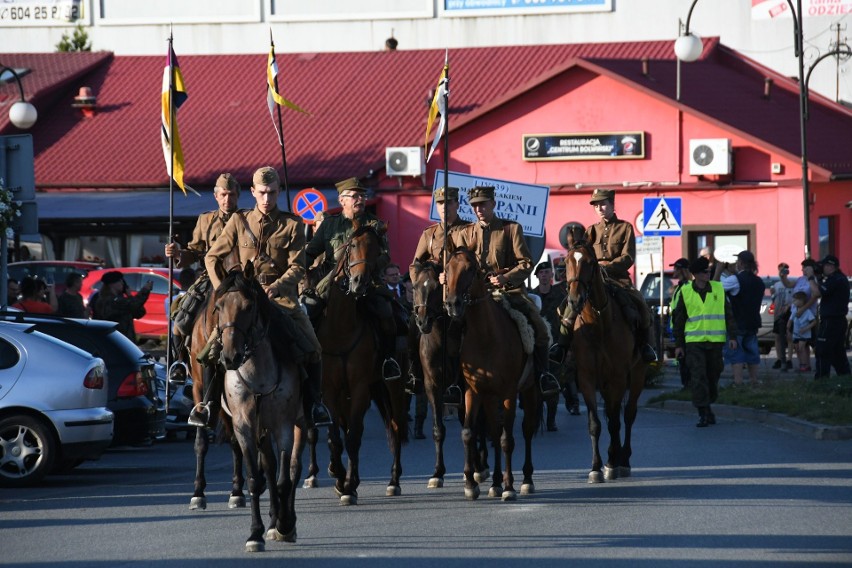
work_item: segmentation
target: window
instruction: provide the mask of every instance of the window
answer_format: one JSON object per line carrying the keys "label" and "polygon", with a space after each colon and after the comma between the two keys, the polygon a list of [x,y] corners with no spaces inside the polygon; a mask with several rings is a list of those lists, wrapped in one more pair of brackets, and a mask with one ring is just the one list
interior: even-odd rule
{"label": "window", "polygon": [[818,258],[822,258],[828,254],[835,254],[836,230],[836,223],[837,219],[834,215],[829,217],[820,217],[818,224]]}

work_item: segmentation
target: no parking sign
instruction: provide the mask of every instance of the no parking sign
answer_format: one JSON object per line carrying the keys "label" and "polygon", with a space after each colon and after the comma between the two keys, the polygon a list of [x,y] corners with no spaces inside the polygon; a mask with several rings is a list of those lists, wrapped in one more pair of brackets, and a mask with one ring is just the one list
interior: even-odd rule
{"label": "no parking sign", "polygon": [[295,197],[293,203],[293,209],[294,213],[300,216],[306,223],[314,223],[319,213],[328,210],[328,204],[324,195],[319,191],[313,188],[308,188],[299,192]]}

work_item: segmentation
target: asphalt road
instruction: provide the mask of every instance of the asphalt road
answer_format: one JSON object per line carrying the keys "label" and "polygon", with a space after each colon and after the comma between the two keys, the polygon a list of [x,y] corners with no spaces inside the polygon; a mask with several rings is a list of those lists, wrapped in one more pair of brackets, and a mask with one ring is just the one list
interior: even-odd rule
{"label": "asphalt road", "polygon": [[[357,507],[341,507],[323,472],[321,489],[297,491],[298,543],[267,543],[267,551],[253,556],[242,551],[250,523],[248,511],[226,509],[230,480],[230,454],[224,446],[213,447],[208,461],[208,510],[189,511],[195,460],[191,442],[180,440],[142,448],[114,448],[98,462],[88,462],[67,475],[50,477],[41,487],[15,490],[0,489],[0,562],[6,566],[114,567],[118,566],[215,567],[248,564],[261,566],[339,564],[350,566],[512,566],[533,565],[710,566],[847,565],[852,564],[852,441],[821,441],[748,422],[721,420],[715,427],[695,429],[695,416],[641,408],[634,433],[633,476],[595,486],[585,483],[591,457],[585,417],[569,416],[561,406],[558,418],[559,432],[538,434],[534,448],[536,493],[508,503],[484,495],[474,502],[463,498],[461,444],[458,423],[448,420],[447,479],[443,490],[425,489],[434,459],[432,440],[413,440],[404,449],[401,497],[384,497],[391,463],[377,412],[370,411],[362,454],[362,483]],[[319,452],[324,473],[327,452],[324,443]]]}

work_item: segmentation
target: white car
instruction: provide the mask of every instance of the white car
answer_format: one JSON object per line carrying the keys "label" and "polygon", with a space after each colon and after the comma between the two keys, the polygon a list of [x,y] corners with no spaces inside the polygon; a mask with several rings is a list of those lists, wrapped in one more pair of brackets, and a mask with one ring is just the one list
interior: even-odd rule
{"label": "white car", "polygon": [[69,469],[88,459],[98,459],[112,442],[114,415],[107,407],[107,377],[103,360],[66,343],[35,330],[31,324],[0,322],[0,486],[13,487],[35,484],[52,471]]}

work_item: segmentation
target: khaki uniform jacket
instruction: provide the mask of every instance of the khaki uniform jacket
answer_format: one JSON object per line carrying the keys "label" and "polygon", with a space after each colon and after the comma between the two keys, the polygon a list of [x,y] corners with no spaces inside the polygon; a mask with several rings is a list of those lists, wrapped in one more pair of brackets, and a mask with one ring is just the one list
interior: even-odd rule
{"label": "khaki uniform jacket", "polygon": [[176,264],[178,266],[187,266],[197,261],[204,264],[204,257],[221,234],[228,220],[234,214],[226,215],[217,209],[203,213],[199,216],[195,227],[193,231],[192,240],[187,244],[186,248],[181,250],[181,255]]}
{"label": "khaki uniform jacket", "polygon": [[[324,271],[329,274],[333,273],[340,255],[343,251],[343,246],[349,239],[353,232],[353,221],[339,213],[338,214],[326,216],[316,233],[307,245],[305,251],[308,265],[312,265],[315,259],[325,252],[324,265]],[[377,264],[377,271],[373,278],[379,282],[379,275],[383,273],[385,267],[390,261],[389,247],[386,236],[382,234],[381,241],[381,254]],[[359,218],[362,223],[378,226],[383,223],[371,213],[365,213]]]}
{"label": "khaki uniform jacket", "polygon": [[603,220],[589,227],[585,235],[586,240],[592,245],[598,261],[603,261],[607,275],[612,279],[619,281],[622,285],[633,286],[628,270],[634,265],[635,251],[635,237],[632,223],[618,219],[614,214],[611,221],[607,222]]}
{"label": "khaki uniform jacket", "polygon": [[[266,217],[255,208],[232,215],[226,226],[205,257],[205,264],[214,288],[218,286],[225,275],[223,262],[234,250],[238,250],[240,266],[245,268],[249,261],[253,261],[257,280],[266,287],[276,289],[278,294],[274,301],[286,309],[298,308],[297,286],[305,273],[305,261],[303,251],[305,241],[304,224],[298,216],[275,209]],[[246,223],[252,233],[246,231]]]}
{"label": "khaki uniform jacket", "polygon": [[508,280],[505,289],[520,289],[525,292],[525,283],[532,271],[531,254],[523,238],[523,227],[516,222],[499,219],[495,216],[486,227],[476,221],[450,233],[456,245],[464,246],[475,252],[482,268],[488,273],[503,274]]}
{"label": "khaki uniform jacket", "polygon": [[[442,255],[444,244],[444,226],[441,222],[430,226],[425,229],[421,235],[415,253],[414,258],[409,268],[409,274],[413,283],[415,277],[415,265],[419,263],[432,262],[442,265],[443,261]],[[452,239],[455,232],[470,224],[458,217],[455,221],[450,224],[450,234]]]}

